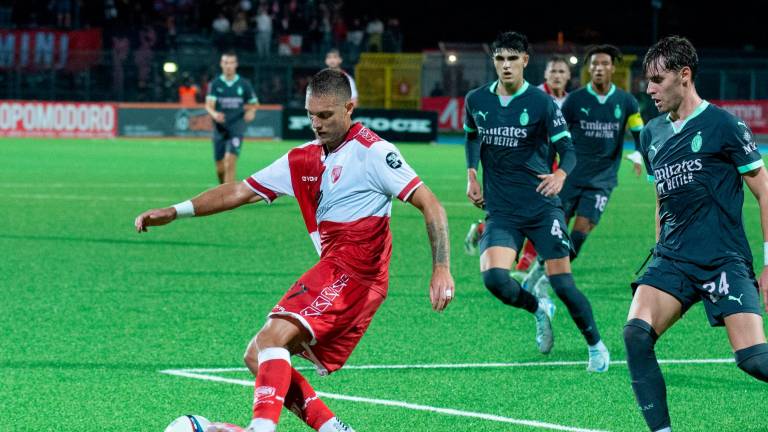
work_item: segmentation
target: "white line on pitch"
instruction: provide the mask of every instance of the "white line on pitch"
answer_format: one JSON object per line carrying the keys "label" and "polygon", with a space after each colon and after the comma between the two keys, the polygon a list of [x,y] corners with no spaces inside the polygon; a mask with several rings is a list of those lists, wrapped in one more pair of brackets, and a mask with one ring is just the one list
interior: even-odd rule
{"label": "white line on pitch", "polygon": [[[401,364],[385,365],[345,365],[341,370],[375,370],[398,369],[459,369],[482,368],[504,368],[527,367],[584,366],[587,362],[583,361],[553,361],[549,362],[528,362],[506,363],[468,363],[446,364]],[[734,362],[733,358],[722,358],[720,359],[662,359],[658,361],[661,364],[725,364]],[[249,370],[243,367],[238,367],[234,368],[188,368],[174,370],[183,372],[198,373],[241,372]],[[627,365],[625,360],[611,361],[611,365]],[[295,369],[302,370],[314,370],[313,366],[300,366]]]}
{"label": "white line on pitch", "polygon": [[[366,398],[322,392],[317,392],[317,395],[329,399],[334,399],[378,405],[398,407],[412,410],[432,412],[447,415],[480,419],[499,422],[528,426],[538,428],[563,431],[580,432],[605,432],[599,430],[580,428],[562,425],[531,420],[524,420],[483,413],[445,408],[435,407],[391,400]],[[160,372],[162,373],[189,378],[247,386],[253,386],[253,380],[246,380],[232,379],[177,370],[165,370]]]}

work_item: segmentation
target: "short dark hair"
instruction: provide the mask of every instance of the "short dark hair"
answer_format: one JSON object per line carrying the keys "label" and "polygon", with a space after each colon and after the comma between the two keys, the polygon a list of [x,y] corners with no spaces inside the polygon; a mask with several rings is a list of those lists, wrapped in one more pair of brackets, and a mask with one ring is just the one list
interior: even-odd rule
{"label": "short dark hair", "polygon": [[341,56],[340,50],[336,48],[331,48],[326,52],[326,56],[331,54],[335,54]]}
{"label": "short dark hair", "polygon": [[508,31],[499,34],[492,44],[491,51],[494,55],[502,49],[506,49],[513,51],[528,53],[528,46],[529,48],[527,37],[521,33]]}
{"label": "short dark hair", "polygon": [[660,40],[650,47],[643,60],[643,69],[647,74],[651,69],[657,72],[666,71],[672,71],[676,72],[685,67],[689,67],[691,71],[691,79],[695,79],[698,67],[698,57],[695,48],[687,38],[675,35],[666,37]]}
{"label": "short dark hair", "polygon": [[611,62],[614,64],[622,59],[622,54],[620,50],[615,46],[607,44],[591,46],[586,53],[584,59],[584,64],[589,64],[593,55],[598,54],[608,54],[611,58]]}
{"label": "short dark hair", "polygon": [[560,55],[553,55],[548,58],[546,65],[548,65],[551,63],[565,63],[570,69],[570,64],[568,60],[564,56]]}
{"label": "short dark hair", "polygon": [[351,88],[348,78],[343,72],[326,68],[315,74],[310,80],[306,91],[316,96],[335,96],[344,101],[350,100],[352,95]]}
{"label": "short dark hair", "polygon": [[235,51],[230,49],[230,50],[223,51],[221,55],[222,57],[226,56],[233,57],[237,58],[237,54]]}

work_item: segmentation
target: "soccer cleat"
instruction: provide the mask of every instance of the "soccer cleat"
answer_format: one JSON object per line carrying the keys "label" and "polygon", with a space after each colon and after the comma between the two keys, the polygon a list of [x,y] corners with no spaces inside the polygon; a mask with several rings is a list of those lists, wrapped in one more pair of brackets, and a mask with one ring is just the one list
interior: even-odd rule
{"label": "soccer cleat", "polygon": [[551,322],[554,312],[555,306],[551,299],[547,298],[539,298],[538,308],[534,315],[536,323],[536,341],[539,351],[544,354],[549,354],[551,351],[554,343],[554,339]]}
{"label": "soccer cleat", "polygon": [[318,430],[320,432],[356,432],[352,428],[339,420],[335,416],[324,423]]}
{"label": "soccer cleat", "polygon": [[[542,275],[536,283],[534,284],[532,292],[537,298],[549,297],[549,288],[551,287],[549,279],[546,275]],[[554,317],[554,311],[553,314]]]}
{"label": "soccer cleat", "polygon": [[477,255],[478,251],[478,247],[479,241],[484,229],[484,224],[482,220],[476,222],[471,224],[470,228],[465,238],[464,246],[465,252],[469,255]]}
{"label": "soccer cleat", "polygon": [[[514,271],[510,271],[510,277],[515,280],[522,285],[524,280],[527,275],[527,272],[523,271],[519,271],[513,270]],[[522,287],[525,289],[525,286]]]}
{"label": "soccer cleat", "polygon": [[588,347],[589,360],[588,361],[587,371],[600,373],[605,372],[609,369],[610,361],[610,354],[607,348],[601,340],[597,344]]}
{"label": "soccer cleat", "polygon": [[523,279],[522,286],[525,290],[533,293],[533,289],[540,278],[545,275],[544,265],[540,261],[536,260],[529,268],[527,276]]}

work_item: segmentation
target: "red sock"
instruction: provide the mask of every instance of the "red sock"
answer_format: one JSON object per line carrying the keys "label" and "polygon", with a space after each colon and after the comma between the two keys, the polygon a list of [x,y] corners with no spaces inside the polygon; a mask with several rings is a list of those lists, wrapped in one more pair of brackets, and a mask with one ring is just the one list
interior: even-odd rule
{"label": "red sock", "polygon": [[538,256],[533,244],[529,241],[526,241],[522,254],[520,258],[516,267],[516,270],[522,271],[526,271],[530,266],[533,261]]}
{"label": "red sock", "polygon": [[334,417],[334,414],[316,394],[313,388],[308,382],[297,370],[292,368],[290,386],[285,398],[285,406],[300,418],[313,429],[318,430],[325,422]]}
{"label": "red sock", "polygon": [[255,383],[253,410],[253,418],[268,420],[277,425],[285,398],[291,382],[291,371],[290,354],[285,348],[268,348],[259,352],[258,356],[259,364],[258,372]]}

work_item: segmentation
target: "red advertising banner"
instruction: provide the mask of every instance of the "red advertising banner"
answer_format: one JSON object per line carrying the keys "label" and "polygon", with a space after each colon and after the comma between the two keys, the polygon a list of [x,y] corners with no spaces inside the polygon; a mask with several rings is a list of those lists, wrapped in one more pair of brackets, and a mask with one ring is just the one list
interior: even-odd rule
{"label": "red advertising banner", "polygon": [[73,71],[78,71],[86,69],[100,61],[102,46],[102,34],[100,29],[92,29],[72,31],[66,31],[39,29],[33,30],[16,30],[0,29],[0,69],[11,69],[18,68],[28,70],[51,69],[65,69]]}
{"label": "red advertising banner", "polygon": [[758,134],[768,134],[768,100],[712,100],[710,102],[719,106],[734,115],[745,121],[750,127],[753,133]]}
{"label": "red advertising banner", "polygon": [[438,113],[438,126],[440,131],[463,131],[464,113],[464,98],[460,97],[426,97],[422,99],[421,110],[430,111],[434,111]]}
{"label": "red advertising banner", "polygon": [[106,103],[44,102],[26,101],[0,101],[0,136],[25,137],[100,138],[111,138],[116,136],[117,126],[117,105]]}

